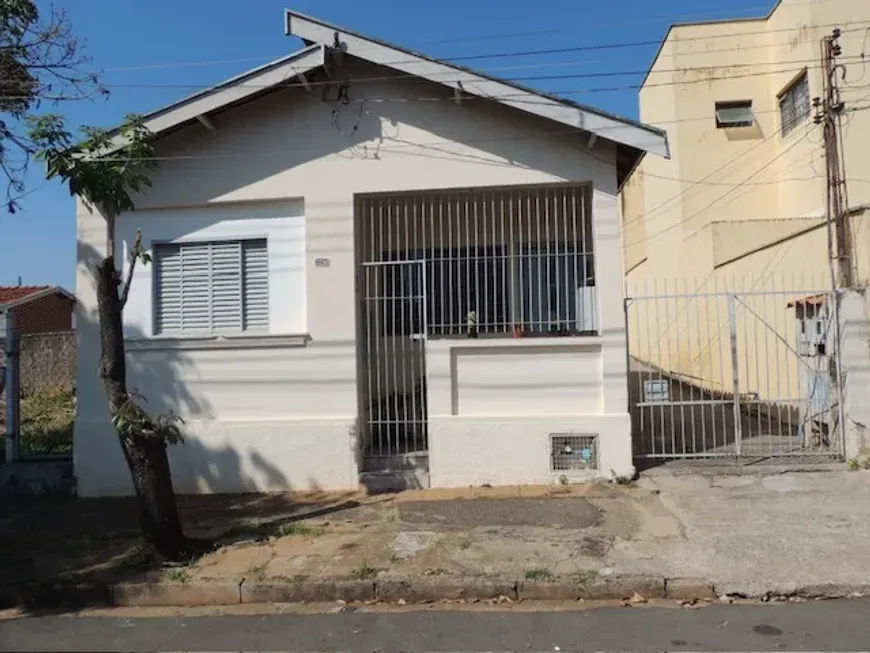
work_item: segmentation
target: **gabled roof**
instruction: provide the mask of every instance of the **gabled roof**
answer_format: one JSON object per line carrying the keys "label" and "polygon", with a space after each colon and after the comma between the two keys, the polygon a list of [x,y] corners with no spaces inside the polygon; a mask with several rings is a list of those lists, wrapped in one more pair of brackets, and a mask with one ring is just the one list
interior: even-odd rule
{"label": "gabled roof", "polygon": [[[605,139],[643,151],[668,157],[667,137],[663,130],[560,97],[486,75],[461,66],[432,58],[286,9],[286,34],[298,36],[306,42],[340,47],[342,51],[355,57],[454,89],[458,91],[485,98],[491,98],[502,104],[589,132]],[[529,99],[537,100],[530,104]]]}
{"label": "gabled roof", "polygon": [[0,286],[0,309],[8,309],[56,293],[58,293],[67,298],[75,301],[75,296],[58,286]]}
{"label": "gabled roof", "polygon": [[328,65],[330,52],[336,48],[356,58],[437,83],[467,95],[477,96],[578,129],[637,151],[636,160],[645,151],[669,157],[666,133],[662,130],[557,96],[505,81],[365,36],[298,13],[286,10],[286,33],[299,37],[308,44],[306,48],[205,90],[146,116],[145,125],[151,132],[160,135],[197,120],[211,130],[208,113],[224,109],[289,84],[309,86],[306,74]]}

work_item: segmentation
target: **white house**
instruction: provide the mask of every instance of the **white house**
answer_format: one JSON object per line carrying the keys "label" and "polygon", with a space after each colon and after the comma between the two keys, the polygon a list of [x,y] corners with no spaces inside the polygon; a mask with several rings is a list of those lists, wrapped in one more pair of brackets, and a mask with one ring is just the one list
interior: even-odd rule
{"label": "white house", "polygon": [[[186,420],[186,443],[170,449],[174,483],[180,493],[352,488],[386,482],[436,487],[549,482],[563,478],[632,474],[618,187],[646,151],[667,157],[666,135],[657,129],[427,57],[288,11],[286,31],[308,44],[303,50],[146,116],[148,127],[157,134],[160,166],[134,212],[121,217],[117,228],[119,266],[140,228],[154,264],[137,268],[124,317],[131,383],[151,411],[175,410]],[[78,414],[75,432],[75,468],[81,495],[117,495],[133,490],[96,376],[99,351],[93,266],[106,249],[105,220],[78,203]]]}

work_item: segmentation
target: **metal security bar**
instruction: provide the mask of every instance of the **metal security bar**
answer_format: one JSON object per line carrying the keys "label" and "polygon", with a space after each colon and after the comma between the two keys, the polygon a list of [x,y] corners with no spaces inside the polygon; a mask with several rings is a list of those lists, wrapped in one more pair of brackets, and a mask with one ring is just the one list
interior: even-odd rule
{"label": "metal security bar", "polygon": [[626,300],[626,315],[630,350],[629,377],[636,457],[652,459],[734,457],[746,460],[795,456],[837,456],[842,454],[842,439],[836,411],[840,388],[835,372],[835,330],[832,318],[832,295],[821,282],[801,286],[785,284],[768,286],[706,283],[703,288],[685,281],[649,284]]}
{"label": "metal security bar", "polygon": [[428,447],[425,362],[424,340],[419,336],[425,332],[426,319],[423,289],[425,268],[418,262],[369,262],[362,266],[362,311],[364,336],[361,342],[363,357],[359,382],[365,426],[363,445],[363,454],[366,471],[425,466]]}
{"label": "metal security bar", "polygon": [[[381,196],[362,199],[357,205],[362,217],[361,262],[420,262],[425,270],[424,299],[428,316],[426,337],[487,336],[516,337],[548,335],[585,335],[597,332],[594,252],[589,190],[588,186],[562,185],[544,187],[432,192],[422,194]],[[400,325],[387,325],[395,335]]]}
{"label": "metal security bar", "polygon": [[358,377],[364,469],[369,472],[426,465],[428,446],[425,360],[425,341],[434,338],[503,338],[584,336],[598,332],[590,187],[565,184],[516,188],[494,188],[367,196],[356,198],[355,221],[361,348]]}

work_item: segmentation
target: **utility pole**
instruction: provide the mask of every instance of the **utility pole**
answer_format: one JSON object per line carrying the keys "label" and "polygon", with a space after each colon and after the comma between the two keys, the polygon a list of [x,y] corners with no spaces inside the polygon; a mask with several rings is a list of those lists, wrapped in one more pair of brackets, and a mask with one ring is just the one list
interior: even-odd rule
{"label": "utility pole", "polygon": [[855,278],[852,251],[851,226],[847,217],[848,204],[846,186],[844,150],[842,146],[842,118],[844,103],[841,98],[837,71],[843,67],[836,62],[842,51],[838,42],[841,33],[839,29],[834,29],[832,34],[821,39],[821,56],[823,87],[823,96],[812,99],[815,110],[814,123],[823,125],[823,136],[826,164],[827,188],[827,200],[826,213],[828,233],[829,256],[836,260],[837,284],[840,288],[853,288]]}

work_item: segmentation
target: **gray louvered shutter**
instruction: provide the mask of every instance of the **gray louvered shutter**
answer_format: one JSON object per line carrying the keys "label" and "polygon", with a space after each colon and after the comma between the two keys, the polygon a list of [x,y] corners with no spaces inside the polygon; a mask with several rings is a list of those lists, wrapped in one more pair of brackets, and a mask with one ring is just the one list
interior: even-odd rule
{"label": "gray louvered shutter", "polygon": [[214,332],[239,332],[242,328],[242,265],[241,242],[220,242],[211,244],[211,326]]}
{"label": "gray louvered shutter", "polygon": [[210,263],[210,246],[206,243],[198,244],[186,243],[181,246],[182,270],[182,298],[181,331],[188,333],[208,333],[211,329],[211,315],[210,288],[211,284]]}
{"label": "gray louvered shutter", "polygon": [[181,330],[182,300],[182,264],[181,247],[177,245],[159,245],[154,247],[155,281],[155,334],[178,332]]}
{"label": "gray louvered shutter", "polygon": [[243,241],[242,245],[243,255],[243,302],[244,330],[268,330],[269,322],[269,284],[267,243],[265,239]]}

